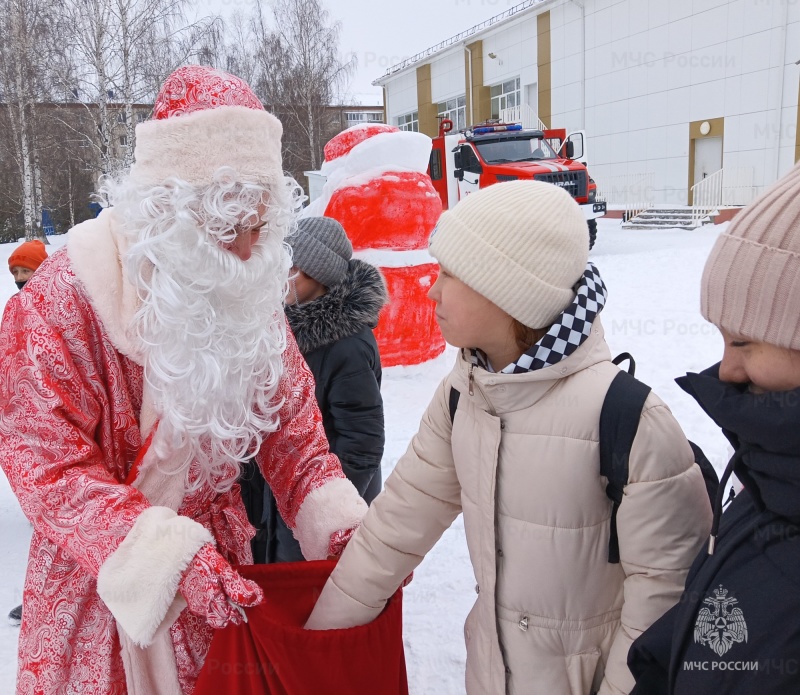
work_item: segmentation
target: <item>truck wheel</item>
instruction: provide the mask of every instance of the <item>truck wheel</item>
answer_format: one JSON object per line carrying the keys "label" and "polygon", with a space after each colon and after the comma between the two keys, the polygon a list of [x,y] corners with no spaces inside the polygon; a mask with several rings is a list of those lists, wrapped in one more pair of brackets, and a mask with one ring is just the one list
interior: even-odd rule
{"label": "truck wheel", "polygon": [[597,224],[596,219],[589,219],[587,223],[589,235],[589,245],[590,251],[595,244],[597,232]]}

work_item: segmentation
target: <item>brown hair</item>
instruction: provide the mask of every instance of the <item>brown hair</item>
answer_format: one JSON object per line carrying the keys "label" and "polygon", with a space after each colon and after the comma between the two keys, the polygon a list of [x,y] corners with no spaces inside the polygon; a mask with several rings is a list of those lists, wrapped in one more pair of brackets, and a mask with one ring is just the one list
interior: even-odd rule
{"label": "brown hair", "polygon": [[517,320],[512,318],[512,329],[517,346],[523,353],[536,343],[546,334],[548,329],[536,329],[526,326]]}

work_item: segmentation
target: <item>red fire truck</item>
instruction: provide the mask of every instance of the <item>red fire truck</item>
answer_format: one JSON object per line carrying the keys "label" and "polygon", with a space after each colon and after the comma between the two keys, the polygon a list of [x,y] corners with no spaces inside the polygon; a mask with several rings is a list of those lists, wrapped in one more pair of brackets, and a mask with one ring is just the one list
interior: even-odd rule
{"label": "red fire truck", "polygon": [[454,133],[452,121],[445,119],[440,124],[438,137],[434,138],[428,172],[434,186],[441,197],[444,209],[451,207],[460,199],[472,192],[499,182],[521,179],[544,181],[563,188],[572,195],[583,211],[587,222],[591,248],[594,244],[597,227],[596,219],[606,214],[606,202],[596,200],[597,188],[586,167],[580,160],[584,155],[584,132],[579,131],[567,137],[565,129],[536,130],[523,128],[521,124],[511,124],[491,121]]}

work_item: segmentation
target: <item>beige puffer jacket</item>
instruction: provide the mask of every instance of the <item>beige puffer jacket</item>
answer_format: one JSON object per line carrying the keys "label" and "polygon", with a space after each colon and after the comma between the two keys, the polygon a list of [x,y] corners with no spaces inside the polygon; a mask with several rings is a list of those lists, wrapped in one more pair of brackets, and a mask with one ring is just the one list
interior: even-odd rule
{"label": "beige puffer jacket", "polygon": [[[314,629],[345,627],[369,622],[462,510],[467,540],[477,583],[478,599],[466,622],[467,662],[466,684],[469,695],[587,695],[598,690],[603,695],[627,693],[634,684],[625,662],[630,643],[679,599],[687,571],[710,529],[711,511],[702,476],[682,431],[664,403],[653,393],[647,399],[631,454],[629,480],[617,517],[621,564],[607,562],[611,507],[599,469],[599,419],[604,396],[618,369],[612,364],[598,319],[590,336],[574,354],[547,369],[518,375],[493,374],[472,366],[462,357],[438,389],[413,440],[343,554],[307,625]],[[453,426],[447,405],[451,386],[461,393]]]}

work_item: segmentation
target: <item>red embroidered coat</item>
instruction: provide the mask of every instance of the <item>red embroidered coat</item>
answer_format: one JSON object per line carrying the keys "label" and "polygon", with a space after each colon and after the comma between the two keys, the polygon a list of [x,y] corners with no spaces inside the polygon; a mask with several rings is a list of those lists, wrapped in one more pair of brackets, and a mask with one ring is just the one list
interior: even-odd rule
{"label": "red embroidered coat", "polygon": [[[23,617],[19,640],[18,694],[51,694],[109,695],[127,692],[116,621],[96,592],[98,570],[119,545],[149,502],[140,491],[124,483],[142,442],[138,420],[143,398],[143,369],[117,350],[82,283],[76,279],[68,253],[60,250],[43,265],[24,290],[7,302],[0,334],[0,464],[34,529],[24,590]],[[313,378],[289,334],[279,397],[286,399],[280,413],[280,429],[267,437],[256,459],[276,495],[290,527],[310,493],[344,477],[337,459],[329,452],[315,399]],[[221,495],[205,489],[187,494],[178,513],[201,523],[212,533],[223,556],[232,563],[252,563],[249,541],[253,531],[247,520],[237,487]],[[184,610],[170,629],[183,693],[191,693],[213,633],[203,620]]]}

